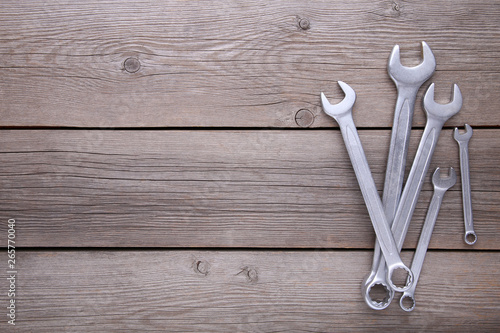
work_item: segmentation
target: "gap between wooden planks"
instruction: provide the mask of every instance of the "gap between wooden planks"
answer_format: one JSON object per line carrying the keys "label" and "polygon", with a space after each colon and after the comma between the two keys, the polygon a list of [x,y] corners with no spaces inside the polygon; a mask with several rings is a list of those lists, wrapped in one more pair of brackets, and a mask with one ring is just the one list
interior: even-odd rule
{"label": "gap between wooden planks", "polygon": [[[26,1],[3,1],[0,21],[0,126],[153,127],[298,127],[296,120],[298,110],[307,109],[313,117],[312,127],[337,126],[321,111],[319,94],[322,90],[333,100],[343,97],[335,81],[341,80],[350,84],[359,96],[353,113],[356,124],[363,127],[391,127],[397,91],[386,72],[386,62],[393,46],[400,43],[403,64],[414,65],[419,62],[422,39],[429,43],[437,59],[437,70],[432,80],[436,85],[437,98],[443,102],[448,100],[452,83],[458,83],[464,96],[464,108],[448,124],[461,126],[467,122],[473,126],[500,126],[499,108],[500,72],[498,57],[500,53],[500,8],[494,1],[441,0],[430,3],[362,0],[354,2],[282,0],[272,2],[225,0],[205,2],[173,0],[156,3],[137,1],[91,1],[64,3],[30,0]],[[423,127],[425,120],[419,101],[413,124]],[[304,30],[300,25],[305,19],[309,22]]]}
{"label": "gap between wooden planks", "polygon": [[[37,247],[189,247],[372,248],[374,240],[373,230],[346,151],[338,130],[303,131],[299,130],[225,131],[195,130],[188,131],[5,130],[0,132],[0,196],[4,216],[16,219],[19,235],[18,246]],[[463,242],[464,232],[460,180],[445,196],[430,247],[437,249],[498,249],[500,204],[498,137],[496,130],[481,129],[475,131],[470,143],[472,194],[474,214],[478,243],[472,248]],[[448,129],[442,132],[404,248],[415,248],[432,192],[429,175],[438,166],[445,168],[452,166],[459,172],[458,144],[452,139],[452,130]],[[378,188],[382,189],[390,130],[362,130],[360,134]],[[407,174],[422,132],[413,130],[407,169]]]}
{"label": "gap between wooden planks", "polygon": [[[47,251],[27,252],[19,251],[18,256],[17,331],[24,332],[97,332],[123,330],[150,332],[308,332],[379,331],[383,330],[403,332],[469,332],[473,330],[484,332],[496,332],[500,324],[499,311],[500,287],[498,277],[500,273],[500,254],[496,252],[428,252],[415,297],[417,306],[413,313],[405,313],[399,307],[399,293],[388,309],[383,311],[372,311],[361,298],[360,283],[369,269],[371,258],[371,251],[146,251]],[[403,252],[403,260],[410,261],[411,253]]]}

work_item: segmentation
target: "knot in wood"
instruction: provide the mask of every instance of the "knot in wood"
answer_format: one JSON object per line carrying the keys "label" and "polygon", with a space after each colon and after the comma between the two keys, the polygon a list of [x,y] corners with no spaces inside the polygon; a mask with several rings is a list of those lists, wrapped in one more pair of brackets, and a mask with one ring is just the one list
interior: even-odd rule
{"label": "knot in wood", "polygon": [[246,276],[248,282],[254,283],[258,281],[258,273],[256,269],[251,267],[246,266],[240,269],[242,270],[236,275],[241,275],[239,274]]}
{"label": "knot in wood", "polygon": [[310,29],[310,21],[308,19],[304,18],[300,18],[298,23],[299,27],[303,30],[307,30]]}
{"label": "knot in wood", "polygon": [[314,121],[314,115],[310,110],[306,109],[301,109],[296,113],[295,118],[296,124],[301,127],[308,127],[312,125]]}
{"label": "knot in wood", "polygon": [[208,262],[201,260],[197,261],[196,260],[194,267],[195,272],[207,276],[210,270],[210,266]]}
{"label": "knot in wood", "polygon": [[134,73],[138,71],[139,70],[141,66],[140,61],[136,58],[132,57],[128,57],[124,62],[124,66],[123,64],[125,71],[126,71],[130,73]]}
{"label": "knot in wood", "polygon": [[252,268],[247,271],[247,276],[250,282],[256,282],[258,279],[258,274],[256,270]]}

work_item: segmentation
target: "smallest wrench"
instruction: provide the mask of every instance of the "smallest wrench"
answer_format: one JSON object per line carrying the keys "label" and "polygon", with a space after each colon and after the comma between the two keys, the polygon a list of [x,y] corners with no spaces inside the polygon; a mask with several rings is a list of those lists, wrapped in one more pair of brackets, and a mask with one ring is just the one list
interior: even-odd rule
{"label": "smallest wrench", "polygon": [[469,158],[468,147],[469,141],[473,133],[471,126],[465,123],[466,132],[464,134],[460,134],[457,127],[454,131],[454,139],[459,143],[460,157],[460,162],[462,189],[463,207],[465,227],[465,235],[464,239],[467,244],[472,245],[477,242],[477,236],[474,230],[471,197],[470,179]]}
{"label": "smallest wrench", "polygon": [[[456,183],[456,175],[455,170],[451,167],[447,177],[441,177],[440,168],[437,168],[434,173],[432,178],[432,182],[434,186],[434,193],[430,203],[426,217],[414,256],[411,267],[411,269],[414,274],[414,283],[408,290],[404,292],[400,299],[400,306],[404,311],[411,312],[415,307],[415,300],[414,295],[416,287],[431,237],[433,230],[445,192]],[[409,300],[411,303],[407,305],[405,300]]]}

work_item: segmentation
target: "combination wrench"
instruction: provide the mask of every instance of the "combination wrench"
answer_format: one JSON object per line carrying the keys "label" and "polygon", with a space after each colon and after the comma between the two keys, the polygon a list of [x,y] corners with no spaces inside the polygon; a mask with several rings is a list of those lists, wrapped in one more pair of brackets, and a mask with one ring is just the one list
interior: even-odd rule
{"label": "combination wrench", "polygon": [[[428,44],[422,41],[422,49],[423,61],[417,66],[411,68],[402,65],[400,61],[400,50],[399,45],[395,45],[388,60],[387,72],[396,85],[398,95],[395,110],[385,177],[383,196],[383,205],[387,220],[391,226],[399,202],[403,184],[405,167],[415,103],[417,93],[422,84],[430,78],[436,69],[436,60]],[[394,291],[385,282],[385,266],[380,273],[378,269],[381,258],[380,245],[376,240],[371,271],[364,280],[362,284],[362,294],[368,306],[378,310],[382,309],[391,302],[394,296]],[[387,293],[383,302],[372,299],[370,292],[373,285],[381,285]]]}
{"label": "combination wrench", "polygon": [[437,168],[432,177],[432,181],[434,188],[434,193],[430,203],[426,217],[414,256],[411,267],[411,269],[414,274],[414,282],[410,289],[404,292],[400,299],[400,307],[407,312],[412,311],[416,306],[414,295],[415,291],[424,261],[435,223],[437,219],[442,201],[445,193],[448,189],[455,185],[457,177],[454,169],[450,168],[449,173],[447,177],[441,177],[440,168]]}
{"label": "combination wrench", "polygon": [[[403,292],[413,285],[413,273],[402,261],[399,254],[398,248],[385,215],[381,199],[378,193],[360,140],[352,116],[352,108],[355,102],[356,95],[353,89],[348,85],[341,81],[337,81],[346,96],[339,104],[331,105],[325,95],[321,92],[321,98],[322,106],[326,114],[335,119],[339,125],[343,138],[346,147],[359,185],[375,232],[381,248],[382,253],[387,264],[386,280],[394,290]],[[406,283],[403,287],[395,285],[392,280],[393,276],[393,272],[398,269],[406,270],[407,278]]]}
{"label": "combination wrench", "polygon": [[[447,120],[460,111],[462,104],[462,96],[459,87],[455,84],[453,87],[453,93],[451,102],[447,104],[439,104],[434,101],[434,83],[432,83],[425,94],[423,101],[424,108],[427,118],[426,125],[423,133],[408,177],[399,202],[392,226],[393,235],[399,251],[401,250],[424,181],[426,176],[439,135],[444,124]],[[387,281],[384,281],[385,275],[385,265],[384,260],[380,260],[379,265],[375,274],[370,274],[368,278],[363,285],[364,295],[369,295],[369,291],[376,285],[388,286]],[[380,310],[387,307],[392,299],[394,293],[388,288],[384,288],[388,296],[380,301],[371,300],[371,298],[364,300],[374,309]]]}
{"label": "combination wrench", "polygon": [[472,245],[477,241],[477,236],[474,230],[472,208],[471,196],[470,179],[469,160],[468,147],[469,141],[473,133],[471,126],[465,123],[466,132],[464,134],[460,134],[457,127],[454,131],[454,139],[459,143],[460,157],[460,165],[462,188],[463,207],[465,227],[465,235],[464,239],[467,244]]}
{"label": "combination wrench", "polygon": [[417,66],[409,68],[402,65],[400,61],[400,50],[399,45],[394,46],[389,59],[387,68],[389,75],[395,84],[398,93],[395,110],[385,177],[383,196],[383,204],[387,219],[392,222],[400,197],[403,186],[404,173],[415,103],[418,91],[422,84],[428,80],[434,72],[436,67],[436,60],[429,46],[423,41],[422,46],[423,61]]}

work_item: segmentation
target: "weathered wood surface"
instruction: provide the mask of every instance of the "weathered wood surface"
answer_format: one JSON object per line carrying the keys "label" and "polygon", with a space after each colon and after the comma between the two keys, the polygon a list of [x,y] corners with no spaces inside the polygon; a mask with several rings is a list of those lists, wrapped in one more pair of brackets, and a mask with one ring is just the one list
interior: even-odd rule
{"label": "weathered wood surface", "polygon": [[[176,247],[270,247],[373,248],[373,230],[346,151],[339,130],[237,131],[161,131],[5,130],[0,132],[0,196],[3,216],[18,220],[18,246]],[[499,249],[500,225],[497,220],[500,213],[499,137],[496,130],[478,129],[470,142],[472,194],[476,230],[480,241],[472,249]],[[460,180],[445,196],[430,248],[451,249],[470,249],[462,240],[464,232]],[[378,188],[382,189],[390,130],[365,130],[360,133]],[[452,130],[443,130],[430,169],[454,166],[459,174],[458,144],[452,139]],[[432,192],[429,173],[404,247],[415,248]],[[414,129],[410,149],[409,168],[422,132]],[[0,235],[7,226],[0,223]]]}
{"label": "weathered wood surface", "polygon": [[[500,7],[497,2],[465,0],[460,1],[444,0],[428,2],[359,1],[346,3],[338,1],[255,1],[223,0],[202,2],[174,0],[158,2],[142,1],[96,1],[72,2],[31,0],[27,1],[3,1],[0,16],[0,126],[168,127],[175,126],[298,127],[295,118],[298,110],[306,108],[314,115],[312,127],[335,126],[334,122],[321,112],[319,94],[321,90],[334,100],[342,95],[335,82],[340,79],[351,84],[358,94],[354,118],[359,127],[390,127],[397,92],[386,72],[386,61],[393,46],[398,43],[402,46],[403,63],[413,65],[420,61],[420,41],[427,41],[437,57],[438,65],[433,81],[437,83],[437,99],[447,101],[452,83],[459,83],[464,96],[464,110],[450,121],[451,125],[500,126],[500,100],[497,93],[500,89]],[[417,107],[414,125],[423,126],[425,122],[423,112]],[[303,119],[301,124],[307,126],[310,122]]]}
{"label": "weathered wood surface", "polygon": [[[366,306],[360,294],[360,284],[370,265],[371,253],[367,251],[283,252],[276,251],[224,252],[200,251],[87,251],[68,252],[38,251],[18,253],[17,325],[9,332],[117,332],[130,331],[153,332],[341,332],[345,331],[452,332],[497,332],[500,324],[500,281],[500,252],[428,252],[416,294],[417,308],[409,314],[399,308],[399,293],[387,311],[375,312]],[[412,257],[407,251],[402,257],[407,261]],[[6,328],[7,324],[2,320],[0,327]],[[3,292],[1,296],[4,305],[6,296]],[[6,279],[2,278],[2,286],[6,285]]]}
{"label": "weathered wood surface", "polygon": [[[14,1],[2,1],[0,21],[0,209],[3,221],[16,218],[16,284],[17,326],[13,328],[0,320],[0,332],[304,332],[381,331],[498,332],[500,307],[500,223],[500,138],[500,97],[500,6],[498,1],[440,0],[430,2],[290,0],[264,1],[217,0],[213,1]],[[346,81],[358,92],[354,115],[378,188],[382,189],[396,90],[385,70],[391,47],[400,43],[404,65],[415,65],[420,61],[420,41],[427,40],[437,58],[436,99],[446,103],[452,83],[458,83],[464,96],[464,106],[443,131],[430,169],[453,166],[459,173],[458,147],[451,135],[451,127],[470,123],[475,130],[470,146],[473,207],[478,243],[472,247],[464,244],[460,180],[445,196],[416,295],[418,308],[412,313],[400,311],[397,301],[386,311],[374,312],[361,300],[360,283],[370,268],[374,236],[359,188],[338,129],[297,131],[298,127],[335,127],[336,123],[321,111],[319,93],[323,90],[333,103],[343,97],[335,81]],[[404,248],[415,248],[432,190],[428,175]],[[427,82],[419,92],[414,120],[414,128],[422,128],[426,119],[420,105]],[[0,303],[7,304],[6,253],[0,273]],[[422,131],[413,130],[408,170]],[[410,264],[412,251],[403,251],[403,262]],[[0,223],[0,236],[7,238],[6,223]]]}

